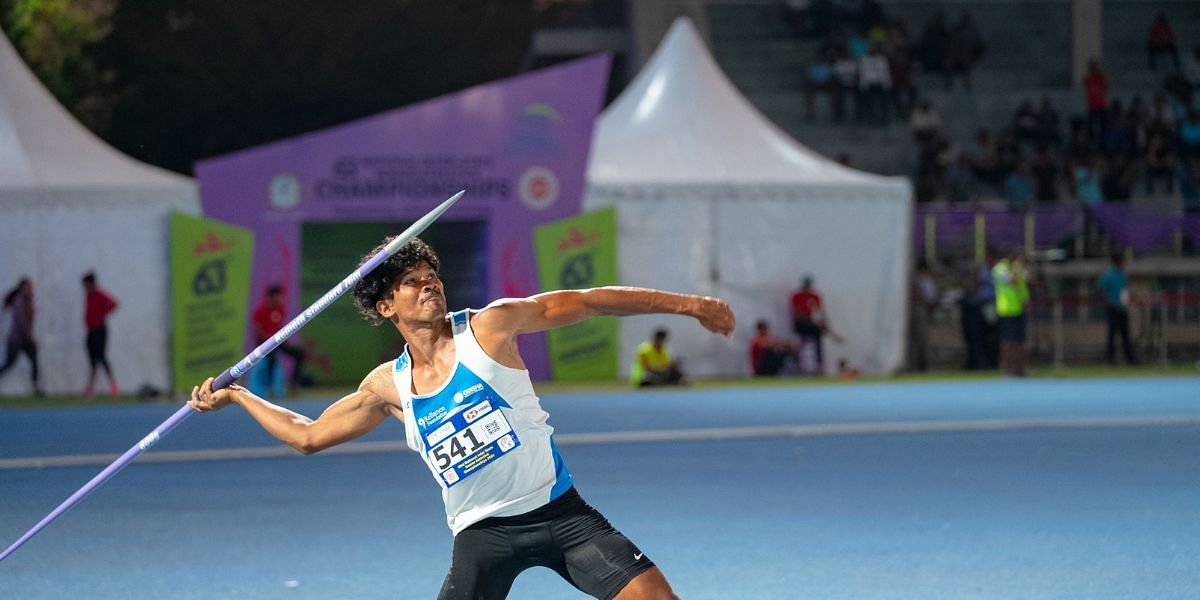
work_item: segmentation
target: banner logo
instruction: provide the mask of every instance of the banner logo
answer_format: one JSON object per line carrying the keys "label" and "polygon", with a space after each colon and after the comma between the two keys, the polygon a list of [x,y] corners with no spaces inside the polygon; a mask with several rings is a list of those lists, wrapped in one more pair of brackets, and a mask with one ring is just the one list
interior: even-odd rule
{"label": "banner logo", "polygon": [[294,174],[285,172],[277,175],[272,179],[269,185],[269,199],[271,207],[278,210],[289,211],[295,208],[299,203],[301,198],[302,186],[300,181]]}
{"label": "banner logo", "polygon": [[553,205],[558,198],[559,190],[559,184],[554,172],[547,168],[539,166],[535,166],[528,169],[521,175],[518,185],[519,198],[525,206],[533,210],[543,210]]}

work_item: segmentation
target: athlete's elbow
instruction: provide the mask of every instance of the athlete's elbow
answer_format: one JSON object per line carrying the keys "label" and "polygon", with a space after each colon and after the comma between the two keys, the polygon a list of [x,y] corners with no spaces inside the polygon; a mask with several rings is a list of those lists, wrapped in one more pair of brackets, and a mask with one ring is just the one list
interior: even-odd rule
{"label": "athlete's elbow", "polygon": [[288,441],[288,444],[303,455],[308,456],[316,453],[328,447],[328,445],[322,443],[310,436],[305,436],[298,439]]}

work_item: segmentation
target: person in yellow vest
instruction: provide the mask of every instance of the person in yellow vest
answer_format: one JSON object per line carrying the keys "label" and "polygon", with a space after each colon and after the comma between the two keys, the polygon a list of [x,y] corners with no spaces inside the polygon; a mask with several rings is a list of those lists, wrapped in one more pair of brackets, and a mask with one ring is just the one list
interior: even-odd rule
{"label": "person in yellow vest", "polygon": [[685,385],[684,375],[677,362],[671,359],[670,352],[666,345],[668,335],[666,330],[660,328],[655,331],[651,340],[641,343],[637,348],[635,360],[630,370],[630,379],[635,386],[642,387],[669,385]]}
{"label": "person in yellow vest", "polygon": [[1027,275],[1022,261],[1023,249],[1018,246],[1010,250],[1003,259],[997,262],[991,271],[995,290],[996,313],[998,318],[997,326],[1001,343],[1000,354],[1000,367],[1005,374],[1018,377],[1025,377],[1027,360],[1025,343],[1026,339],[1025,306],[1030,298]]}

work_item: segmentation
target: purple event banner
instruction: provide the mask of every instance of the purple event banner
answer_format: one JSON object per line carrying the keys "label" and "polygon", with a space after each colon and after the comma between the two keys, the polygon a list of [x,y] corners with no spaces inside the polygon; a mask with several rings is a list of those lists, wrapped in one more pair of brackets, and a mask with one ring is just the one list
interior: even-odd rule
{"label": "purple event banner", "polygon": [[[196,169],[204,215],[254,230],[256,238],[251,287],[252,304],[275,282],[294,290],[299,279],[301,225],[306,222],[378,222],[415,220],[462,188],[467,194],[443,219],[486,222],[489,297],[520,297],[539,292],[532,241],[533,227],[580,213],[592,133],[607,84],[610,57],[592,57],[487,84],[345,124],[197,163]],[[525,336],[520,348],[533,377],[544,378],[550,374],[543,336]],[[290,315],[297,310],[295,294],[288,294]]]}

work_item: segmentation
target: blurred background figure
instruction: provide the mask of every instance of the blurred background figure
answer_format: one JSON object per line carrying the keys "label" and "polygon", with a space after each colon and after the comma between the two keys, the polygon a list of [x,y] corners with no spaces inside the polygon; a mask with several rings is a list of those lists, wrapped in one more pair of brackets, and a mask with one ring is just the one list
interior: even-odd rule
{"label": "blurred background figure", "polygon": [[[284,290],[281,285],[276,284],[268,287],[265,297],[255,309],[253,315],[253,322],[255,330],[256,344],[260,344],[273,336],[286,322],[286,310],[283,296]],[[275,389],[271,383],[276,377],[279,353],[285,354],[294,359],[289,381],[293,387],[305,387],[311,383],[302,372],[307,352],[295,345],[294,337],[266,356],[262,368],[268,383],[265,388]]]}
{"label": "blurred background figure", "polygon": [[910,344],[910,370],[925,371],[929,370],[930,334],[930,325],[934,311],[939,304],[939,292],[928,261],[922,257],[917,265],[912,284],[910,303],[910,330],[909,334]]}
{"label": "blurred background figure", "polygon": [[115,311],[118,304],[108,292],[97,286],[95,272],[88,272],[83,276],[82,281],[85,293],[85,304],[84,319],[87,332],[85,344],[89,360],[89,378],[83,393],[83,397],[92,397],[98,366],[102,368],[108,380],[110,396],[116,398],[119,394],[119,389],[106,355],[108,332],[106,323],[108,315]]}
{"label": "blurred background figure", "polygon": [[1133,366],[1137,363],[1130,337],[1128,312],[1130,301],[1130,296],[1125,272],[1123,268],[1124,258],[1120,252],[1114,252],[1111,256],[1111,266],[1101,274],[1098,282],[1104,297],[1107,326],[1106,358],[1110,365],[1116,365],[1115,348],[1115,337],[1120,336],[1126,363]]}
{"label": "blurred background figure", "polygon": [[659,328],[655,331],[651,340],[643,342],[638,346],[635,359],[630,371],[631,382],[638,387],[644,387],[668,385],[686,385],[683,372],[678,363],[672,359],[666,343],[668,336],[667,330]]}
{"label": "blurred background figure", "polygon": [[756,324],[755,333],[750,342],[750,360],[753,373],[757,376],[774,376],[781,372],[789,359],[794,361],[798,359],[798,349],[795,343],[783,338],[771,335],[767,321],[759,320]]}
{"label": "blurred background figure", "polygon": [[822,302],[822,297],[815,287],[813,277],[809,275],[805,275],[802,280],[800,289],[793,294],[790,301],[793,330],[801,339],[803,344],[811,344],[814,350],[816,363],[815,368],[815,373],[824,373],[822,337],[827,334],[840,342],[840,337],[830,328]]}
{"label": "blurred background figure", "polygon": [[43,395],[39,383],[39,372],[36,340],[33,333],[34,309],[33,286],[29,278],[22,278],[15,287],[4,296],[3,309],[12,312],[11,326],[8,334],[4,364],[0,366],[0,377],[16,364],[19,353],[23,353],[30,359],[32,392],[35,396]]}
{"label": "blurred background figure", "polygon": [[1014,245],[992,269],[992,277],[994,282],[1000,344],[1000,368],[1006,375],[1021,377],[1026,376],[1026,335],[1025,306],[1029,300],[1028,278],[1022,260],[1023,248]]}

